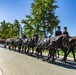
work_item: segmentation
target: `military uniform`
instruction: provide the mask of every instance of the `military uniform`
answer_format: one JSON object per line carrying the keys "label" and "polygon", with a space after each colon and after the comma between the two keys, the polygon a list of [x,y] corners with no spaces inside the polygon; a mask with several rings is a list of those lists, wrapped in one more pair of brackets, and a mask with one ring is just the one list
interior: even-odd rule
{"label": "military uniform", "polygon": [[[63,35],[62,34],[62,32],[60,30],[60,26],[56,27],[59,29],[55,32],[55,36]],[[58,43],[58,47],[59,49],[62,44],[62,39],[61,37],[59,44]],[[58,52],[58,59],[59,57],[59,52],[60,48],[57,52]]]}
{"label": "military uniform", "polygon": [[57,30],[55,33],[55,37],[56,36],[62,35],[62,32]]}
{"label": "military uniform", "polygon": [[[59,29],[55,32],[55,36],[63,35],[62,34],[62,32],[60,30],[60,26],[56,27]],[[60,39],[61,41],[59,42],[59,46],[62,45],[62,38]]]}
{"label": "military uniform", "polygon": [[34,35],[35,38],[36,36],[36,43],[38,40],[39,36],[36,32]]}
{"label": "military uniform", "polygon": [[63,34],[66,34],[68,38],[69,36],[69,35],[67,31],[67,27],[64,27],[65,31],[63,31]]}

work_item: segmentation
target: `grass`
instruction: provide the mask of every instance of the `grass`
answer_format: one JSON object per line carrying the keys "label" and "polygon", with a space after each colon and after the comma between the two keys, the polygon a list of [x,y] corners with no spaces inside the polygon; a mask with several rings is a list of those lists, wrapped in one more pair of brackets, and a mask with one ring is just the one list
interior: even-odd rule
{"label": "grass", "polygon": [[[59,51],[60,55],[62,55],[63,56],[65,54],[62,51]],[[73,57],[73,55],[71,51],[70,54],[68,55],[68,57]],[[75,49],[75,55],[76,55],[76,49]],[[76,56],[75,56],[76,57]]]}
{"label": "grass", "polygon": [[[62,50],[60,50],[59,53],[62,57],[64,54]],[[73,55],[71,51],[70,54],[69,53],[68,57],[73,57]],[[48,53],[48,50],[45,49],[43,52]],[[75,50],[75,58],[76,56],[76,48]]]}

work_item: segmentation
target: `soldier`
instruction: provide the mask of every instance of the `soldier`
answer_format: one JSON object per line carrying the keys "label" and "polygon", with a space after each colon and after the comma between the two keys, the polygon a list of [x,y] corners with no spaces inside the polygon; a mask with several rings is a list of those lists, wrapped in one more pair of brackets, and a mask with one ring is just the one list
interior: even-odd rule
{"label": "soldier", "polygon": [[[55,33],[55,37],[56,36],[62,35],[61,27],[59,26],[58,25],[57,30]],[[62,39],[59,40],[61,40],[59,44],[59,47],[60,47],[61,44],[62,46],[62,41],[61,43]],[[60,48],[58,48],[58,52],[57,50],[58,54],[58,59],[59,57],[59,52]]]}
{"label": "soldier", "polygon": [[[68,56],[70,52],[72,52],[74,59],[74,61],[76,61],[75,56],[75,50],[74,52],[75,46],[75,41],[71,41],[71,42],[68,40],[69,42],[69,48],[66,55],[65,55],[63,60],[66,62],[67,56]],[[67,31],[67,27],[64,27],[63,35],[64,34],[66,34],[68,39],[69,39],[70,36],[69,35]]]}
{"label": "soldier", "polygon": [[[61,27],[59,26],[58,25],[57,30],[55,33],[55,36],[63,35],[62,34],[61,30],[60,32]],[[59,44],[59,46],[62,45],[62,38],[59,40],[61,40]]]}
{"label": "soldier", "polygon": [[67,31],[67,27],[64,27],[63,35],[64,34],[68,35],[66,36],[69,37],[69,35]]}
{"label": "soldier", "polygon": [[64,27],[63,35],[64,33],[66,35],[66,39],[63,39],[64,42],[65,40],[64,45],[68,45],[67,44],[69,41],[69,35],[67,31],[67,27]]}
{"label": "soldier", "polygon": [[61,30],[60,32],[61,27],[59,26],[58,25],[57,30],[55,33],[55,36],[58,36],[62,34]]}
{"label": "soldier", "polygon": [[36,44],[39,38],[39,36],[37,32],[36,34],[35,32],[34,37],[36,37]]}

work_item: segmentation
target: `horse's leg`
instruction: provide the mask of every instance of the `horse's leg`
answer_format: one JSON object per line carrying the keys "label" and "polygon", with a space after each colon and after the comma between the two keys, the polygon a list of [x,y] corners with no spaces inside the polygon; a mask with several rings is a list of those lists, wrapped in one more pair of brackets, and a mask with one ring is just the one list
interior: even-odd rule
{"label": "horse's leg", "polygon": [[24,50],[24,45],[22,45],[22,54]]}
{"label": "horse's leg", "polygon": [[60,53],[59,55],[59,50],[57,50],[58,55],[58,59],[59,57]]}
{"label": "horse's leg", "polygon": [[18,50],[20,53],[21,47],[21,46],[18,46]]}
{"label": "horse's leg", "polygon": [[15,44],[15,52],[16,50],[17,44],[16,46]]}
{"label": "horse's leg", "polygon": [[13,51],[14,49],[14,43],[13,45]]}
{"label": "horse's leg", "polygon": [[26,46],[25,48],[25,55],[26,53]]}
{"label": "horse's leg", "polygon": [[39,59],[39,55],[41,48],[37,47],[36,50],[36,54],[38,59]]}
{"label": "horse's leg", "polygon": [[28,47],[27,53],[29,56],[29,45]]}
{"label": "horse's leg", "polygon": [[72,50],[71,48],[74,60],[75,61],[76,61],[75,56],[74,47],[72,47]]}
{"label": "horse's leg", "polygon": [[63,48],[62,49],[64,53],[64,56],[61,61],[62,61],[66,62],[67,58],[67,52],[68,48],[65,47]]}
{"label": "horse's leg", "polygon": [[71,51],[71,49],[68,50],[68,53],[64,48],[64,58],[61,60],[64,61],[66,63],[67,56],[68,56]]}
{"label": "horse's leg", "polygon": [[52,61],[55,62],[55,61],[54,57],[56,53],[56,49],[53,49],[52,52]]}
{"label": "horse's leg", "polygon": [[10,48],[10,43],[8,46],[9,50]]}
{"label": "horse's leg", "polygon": [[32,51],[31,56],[34,52],[34,47],[32,47]]}
{"label": "horse's leg", "polygon": [[48,58],[50,55],[50,53],[48,53]]}
{"label": "horse's leg", "polygon": [[40,50],[41,58],[43,59],[42,51],[42,47]]}
{"label": "horse's leg", "polygon": [[4,43],[4,48],[6,48],[6,43]]}
{"label": "horse's leg", "polygon": [[75,57],[75,53],[73,48],[72,52],[74,60],[75,61],[76,61]]}
{"label": "horse's leg", "polygon": [[38,50],[39,50],[36,46],[36,56],[38,59]]}
{"label": "horse's leg", "polygon": [[52,54],[52,49],[49,49],[49,55],[47,59],[46,58],[47,61],[51,58]]}
{"label": "horse's leg", "polygon": [[13,50],[13,47],[11,43],[11,50]]}

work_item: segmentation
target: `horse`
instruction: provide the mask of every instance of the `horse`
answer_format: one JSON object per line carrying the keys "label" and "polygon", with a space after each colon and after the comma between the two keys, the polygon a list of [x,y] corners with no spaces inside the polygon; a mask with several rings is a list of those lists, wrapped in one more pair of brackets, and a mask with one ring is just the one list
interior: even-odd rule
{"label": "horse", "polygon": [[39,40],[36,47],[36,55],[38,59],[39,57],[39,52],[41,56],[43,58],[42,54],[42,50],[45,49],[47,49],[48,44],[49,46],[50,40],[49,38],[43,38],[39,39]]}
{"label": "horse", "polygon": [[65,55],[67,51],[65,48],[64,48],[62,39],[67,37],[65,36],[67,35],[61,34],[63,35],[57,36],[53,39],[55,40],[51,40],[52,42],[48,47],[49,51],[49,55],[47,59],[46,60],[46,61],[50,59],[51,57],[52,59],[52,61],[55,62],[54,59],[55,61],[54,57],[55,59],[57,49],[60,48],[61,48],[62,51],[63,49],[64,55]]}
{"label": "horse", "polygon": [[22,38],[18,38],[14,40],[12,44],[13,48],[13,50],[15,50],[16,51],[18,47],[18,51],[20,52],[21,51],[22,43]]}
{"label": "horse", "polygon": [[25,49],[25,55],[26,53],[26,48],[28,45],[28,38],[22,38],[22,53]]}
{"label": "horse", "polygon": [[36,41],[36,37],[32,37],[28,39],[28,46],[27,44],[28,49],[27,52],[29,56],[29,49],[32,48],[31,56],[34,52],[34,47],[36,47],[37,42]]}
{"label": "horse", "polygon": [[16,49],[18,45],[19,38],[16,38],[14,41],[14,49],[16,52]]}
{"label": "horse", "polygon": [[68,56],[70,52],[72,52],[74,60],[75,61],[76,61],[75,57],[75,53],[76,41],[76,36],[74,37],[69,38],[68,46],[68,50],[66,54],[62,60],[62,61],[66,62],[67,56]]}
{"label": "horse", "polygon": [[7,39],[6,39],[4,44],[4,48],[7,48],[7,45],[9,49],[12,49],[13,48],[13,44],[14,40],[13,38],[9,38]]}

